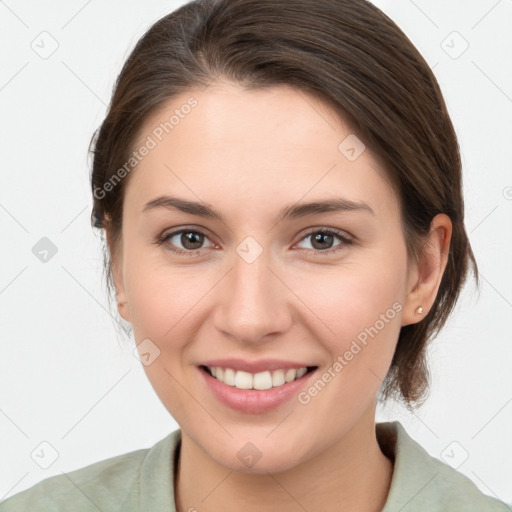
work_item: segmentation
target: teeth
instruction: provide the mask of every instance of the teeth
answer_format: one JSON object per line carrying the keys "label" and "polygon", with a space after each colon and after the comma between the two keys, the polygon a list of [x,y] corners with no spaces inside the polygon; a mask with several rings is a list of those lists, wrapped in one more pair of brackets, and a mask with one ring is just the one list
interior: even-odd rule
{"label": "teeth", "polygon": [[236,385],[235,382],[235,373],[233,369],[228,368],[224,370],[222,381],[226,384],[234,387]]}
{"label": "teeth", "polygon": [[285,381],[288,382],[295,380],[297,372],[295,369],[290,369],[286,371],[285,377]]}
{"label": "teeth", "polygon": [[269,389],[273,387],[273,382],[271,373],[268,371],[258,373],[253,376],[253,388],[259,390],[264,390]]}
{"label": "teeth", "polygon": [[307,372],[307,368],[302,368],[297,371],[297,375],[296,378],[300,378],[301,377]]}
{"label": "teeth", "polygon": [[235,386],[240,389],[252,389],[253,387],[253,377],[250,373],[242,371],[237,371],[235,377]]}
{"label": "teeth", "polygon": [[272,386],[275,387],[282,385],[285,383],[285,375],[283,370],[277,370],[272,373]]}
{"label": "teeth", "polygon": [[285,370],[281,369],[270,372],[266,371],[254,374],[243,371],[235,371],[231,368],[211,367],[207,367],[213,377],[227,385],[241,389],[248,389],[265,390],[274,387],[278,387],[302,377],[307,373],[307,368],[293,369]]}

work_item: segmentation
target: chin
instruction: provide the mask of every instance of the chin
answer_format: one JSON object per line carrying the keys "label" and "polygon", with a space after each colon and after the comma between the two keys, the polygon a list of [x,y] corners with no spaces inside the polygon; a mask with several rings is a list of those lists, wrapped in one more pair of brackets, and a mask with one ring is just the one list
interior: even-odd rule
{"label": "chin", "polygon": [[289,470],[300,463],[296,458],[296,454],[293,454],[294,460],[291,453],[275,453],[265,456],[265,454],[260,452],[260,459],[256,454],[251,462],[248,455],[244,454],[241,461],[238,457],[232,458],[221,457],[221,459],[217,459],[217,463],[234,472],[253,475],[264,475],[277,473]]}
{"label": "chin", "polygon": [[[289,435],[286,441],[278,437],[265,439],[268,435],[268,429],[262,434],[241,438],[237,436],[222,443],[216,443],[215,446],[202,445],[203,450],[218,464],[232,471],[247,474],[260,474],[277,473],[291,469],[301,463],[306,454],[297,450],[297,446],[302,446],[298,439],[292,439]],[[255,441],[245,440],[251,438]]]}

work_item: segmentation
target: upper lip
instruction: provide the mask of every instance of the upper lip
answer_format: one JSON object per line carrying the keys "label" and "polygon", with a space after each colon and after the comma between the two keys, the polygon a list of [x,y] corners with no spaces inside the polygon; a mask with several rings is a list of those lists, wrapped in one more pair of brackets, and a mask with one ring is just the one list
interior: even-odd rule
{"label": "upper lip", "polygon": [[199,366],[230,368],[236,371],[243,371],[254,374],[266,371],[272,371],[282,369],[286,370],[291,369],[299,369],[305,367],[310,367],[314,366],[298,362],[275,359],[264,359],[256,361],[250,361],[234,358],[228,358],[226,359],[218,359],[205,361]]}

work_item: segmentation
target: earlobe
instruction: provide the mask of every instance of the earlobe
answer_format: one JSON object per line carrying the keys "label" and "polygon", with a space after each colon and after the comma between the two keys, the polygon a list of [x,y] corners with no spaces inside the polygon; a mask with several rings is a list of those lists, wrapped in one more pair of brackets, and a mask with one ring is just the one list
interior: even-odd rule
{"label": "earlobe", "polygon": [[[130,322],[130,318],[128,305],[125,290],[122,269],[122,248],[113,242],[113,238],[108,230],[106,230],[107,234],[107,241],[110,258],[110,269],[115,290],[116,301],[119,314],[125,321]],[[116,243],[121,244],[121,240]]]}
{"label": "earlobe", "polygon": [[116,299],[118,311],[121,317],[126,321],[130,323],[131,321],[129,313],[128,303],[126,297],[124,287],[122,283],[124,281],[118,279],[117,282],[121,284],[115,285],[116,293]]}
{"label": "earlobe", "polygon": [[423,247],[423,252],[412,276],[412,284],[405,300],[402,318],[402,326],[416,323],[422,320],[430,310],[435,301],[440,284],[447,264],[452,230],[452,221],[446,214],[439,214],[431,221],[431,228],[427,240]]}

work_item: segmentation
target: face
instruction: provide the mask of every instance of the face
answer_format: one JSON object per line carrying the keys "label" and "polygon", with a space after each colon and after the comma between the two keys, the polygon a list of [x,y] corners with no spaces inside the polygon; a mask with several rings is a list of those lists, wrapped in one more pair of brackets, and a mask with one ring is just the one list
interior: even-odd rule
{"label": "face", "polygon": [[[414,274],[409,268],[398,202],[376,160],[354,135],[350,127],[322,102],[285,86],[249,91],[229,82],[219,82],[201,91],[195,90],[175,97],[147,121],[136,149],[145,144],[149,149],[130,175],[125,192],[121,249],[114,268],[119,313],[132,324],[135,341],[146,355],[144,369],[160,400],[179,424],[183,434],[214,462],[237,471],[256,472],[287,470],[340,443],[358,428],[373,422],[376,394],[392,360]],[[302,204],[333,202],[330,207],[306,207]],[[247,456],[262,457],[252,468]]]}

